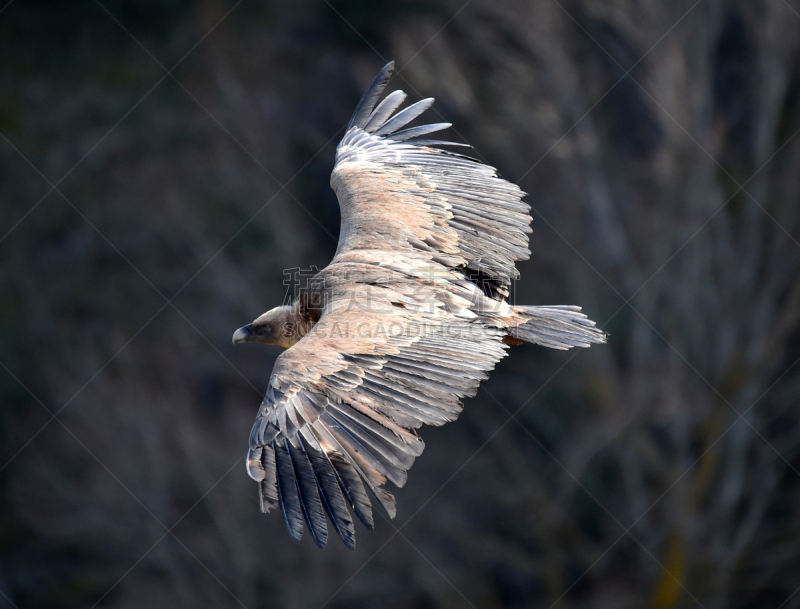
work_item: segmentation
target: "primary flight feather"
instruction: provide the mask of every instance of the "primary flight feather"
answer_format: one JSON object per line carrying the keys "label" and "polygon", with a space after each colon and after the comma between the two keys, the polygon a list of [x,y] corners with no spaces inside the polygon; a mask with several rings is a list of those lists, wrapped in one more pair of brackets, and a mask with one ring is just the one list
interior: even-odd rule
{"label": "primary flight feather", "polygon": [[246,471],[258,482],[261,508],[266,513],[279,506],[292,539],[299,541],[306,525],[317,546],[325,547],[329,522],[348,548],[355,548],[354,513],[368,528],[373,529],[372,498],[394,518],[395,497],[383,488],[388,481],[400,488],[405,484],[408,471],[425,446],[415,431],[423,424],[440,425],[458,418],[464,397],[472,397],[510,345],[528,342],[562,350],[605,342],[605,335],[574,306],[510,306],[506,301],[511,281],[519,276],[515,262],[528,259],[529,208],[519,187],[498,177],[494,168],[438,147],[455,143],[418,138],[451,126],[447,122],[408,128],[409,123],[432,105],[434,99],[425,99],[395,114],[406,95],[397,90],[376,104],[395,67],[392,61],[382,69],[360,101],[337,151],[331,182],[341,209],[340,241],[332,262],[312,278],[292,305],[274,308],[234,333],[233,342],[263,342],[287,348],[277,359],[251,434]]}

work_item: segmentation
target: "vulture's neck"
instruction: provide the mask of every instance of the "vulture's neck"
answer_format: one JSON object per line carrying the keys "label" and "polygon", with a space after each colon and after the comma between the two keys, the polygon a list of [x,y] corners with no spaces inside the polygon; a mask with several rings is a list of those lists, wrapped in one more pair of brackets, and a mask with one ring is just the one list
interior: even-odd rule
{"label": "vulture's neck", "polygon": [[291,347],[306,335],[310,331],[320,318],[322,308],[315,303],[316,299],[313,292],[307,291],[303,291],[293,305],[286,306],[287,336],[285,342],[287,348]]}

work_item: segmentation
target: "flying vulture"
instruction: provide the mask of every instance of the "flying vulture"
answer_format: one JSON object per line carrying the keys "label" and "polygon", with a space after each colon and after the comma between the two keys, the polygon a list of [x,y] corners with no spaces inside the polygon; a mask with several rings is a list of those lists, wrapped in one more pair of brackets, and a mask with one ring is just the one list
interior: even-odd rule
{"label": "flying vulture", "polygon": [[374,529],[373,499],[393,518],[396,512],[394,496],[383,488],[387,481],[402,488],[410,468],[425,446],[416,431],[424,424],[440,426],[459,417],[463,398],[471,397],[510,346],[528,342],[560,350],[606,342],[604,333],[575,306],[517,306],[506,303],[511,282],[519,276],[514,262],[529,259],[530,209],[519,186],[499,178],[495,169],[468,157],[439,148],[453,143],[426,137],[451,126],[448,122],[406,127],[434,103],[430,97],[397,112],[407,95],[397,90],[377,102],[395,67],[392,61],[382,69],[360,101],[338,148],[331,181],[342,211],[339,244],[332,262],[310,280],[293,304],[272,309],[233,333],[233,343],[262,342],[287,348],[277,359],[250,437],[246,471],[258,483],[261,509],[265,513],[279,506],[291,537],[298,542],[306,524],[317,546],[324,547],[328,536],[326,516],[348,548],[355,548],[354,513],[368,529]]}

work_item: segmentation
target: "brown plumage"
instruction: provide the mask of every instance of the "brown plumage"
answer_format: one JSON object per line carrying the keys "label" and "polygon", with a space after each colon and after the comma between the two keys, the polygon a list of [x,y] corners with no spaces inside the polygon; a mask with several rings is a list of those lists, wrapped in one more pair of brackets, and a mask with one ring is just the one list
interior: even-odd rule
{"label": "brown plumage", "polygon": [[464,397],[471,397],[511,344],[529,342],[561,350],[605,342],[605,335],[574,306],[511,306],[505,302],[511,281],[519,276],[514,262],[528,258],[529,208],[519,187],[498,177],[494,168],[438,147],[451,142],[415,138],[449,127],[447,123],[404,128],[432,103],[428,98],[393,115],[406,96],[397,90],[374,107],[393,71],[393,61],[383,68],[358,105],[337,153],[331,182],[341,205],[341,237],[332,263],[316,275],[294,304],[271,310],[234,334],[234,342],[264,342],[288,348],[277,360],[251,435],[247,471],[259,483],[262,512],[280,507],[292,539],[299,541],[306,523],[315,542],[322,548],[327,540],[326,512],[337,533],[351,550],[356,545],[351,509],[368,528],[374,528],[370,495],[394,518],[395,498],[382,487],[389,481],[402,488],[409,468],[425,446],[415,431],[423,424],[440,425],[458,418]]}

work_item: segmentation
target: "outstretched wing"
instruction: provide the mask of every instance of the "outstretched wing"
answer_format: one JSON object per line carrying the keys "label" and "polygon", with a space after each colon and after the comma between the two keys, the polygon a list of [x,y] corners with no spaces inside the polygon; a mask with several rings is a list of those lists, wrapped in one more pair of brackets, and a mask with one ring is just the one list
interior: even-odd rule
{"label": "outstretched wing", "polygon": [[416,250],[451,268],[461,268],[481,281],[492,282],[493,296],[507,296],[509,283],[519,275],[514,262],[529,259],[528,238],[531,219],[528,205],[521,200],[525,193],[517,186],[498,177],[494,168],[467,157],[437,148],[452,142],[416,138],[450,127],[448,122],[405,128],[407,124],[433,104],[431,97],[392,115],[406,95],[400,91],[393,92],[374,107],[393,70],[393,62],[385,66],[363,97],[338,148],[331,184],[338,196],[342,218],[338,255],[357,250]]}
{"label": "outstretched wing", "polygon": [[382,282],[348,284],[344,271],[333,264],[327,271],[336,284],[323,317],[302,340],[279,356],[250,438],[248,473],[259,482],[262,511],[280,507],[290,534],[297,542],[303,533],[305,521],[315,542],[322,548],[328,539],[325,512],[344,543],[354,549],[355,537],[351,508],[368,528],[373,528],[370,494],[374,497],[392,518],[395,514],[394,497],[381,487],[388,481],[401,488],[406,482],[407,471],[425,446],[414,430],[423,424],[438,425],[454,420],[462,410],[461,398],[474,395],[478,386],[505,352],[500,331],[476,320],[463,301],[432,281],[422,290],[415,280],[398,281],[388,270]]}
{"label": "outstretched wing", "polygon": [[395,114],[406,95],[397,90],[375,106],[393,70],[393,62],[382,70],[360,102],[339,148],[331,181],[340,203],[342,222],[339,247],[331,265],[322,273],[327,301],[320,320],[304,338],[279,357],[250,438],[248,472],[259,482],[262,510],[280,507],[291,536],[298,541],[306,525],[320,547],[328,540],[325,513],[348,548],[355,544],[352,510],[369,529],[373,526],[370,495],[391,515],[395,515],[394,497],[382,487],[388,481],[399,487],[405,483],[408,470],[424,446],[414,431],[423,424],[439,425],[455,419],[462,409],[461,398],[474,395],[480,382],[505,353],[503,319],[512,313],[503,301],[511,281],[518,276],[514,262],[528,258],[529,206],[521,201],[523,191],[498,177],[494,169],[467,157],[437,148],[447,142],[420,138],[450,126],[446,123],[406,127],[434,102],[427,98]]}

